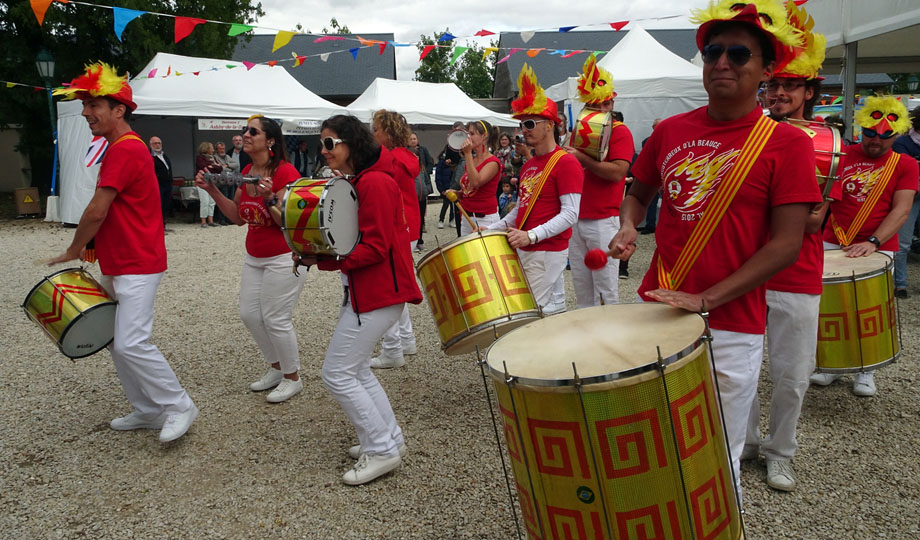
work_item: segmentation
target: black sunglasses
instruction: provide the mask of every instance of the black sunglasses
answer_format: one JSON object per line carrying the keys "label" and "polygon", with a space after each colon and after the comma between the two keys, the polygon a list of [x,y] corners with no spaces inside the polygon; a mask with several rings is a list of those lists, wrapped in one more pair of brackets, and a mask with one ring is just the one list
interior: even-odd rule
{"label": "black sunglasses", "polygon": [[342,139],[330,137],[326,137],[322,139],[322,143],[325,150],[330,152],[334,149],[336,145],[344,142]]}
{"label": "black sunglasses", "polygon": [[883,140],[889,139],[895,136],[895,132],[893,130],[889,130],[882,134],[879,134],[876,130],[867,128],[862,128],[862,134],[867,137],[872,138],[878,137]]}
{"label": "black sunglasses", "polygon": [[529,119],[523,121],[519,123],[520,127],[529,131],[534,129],[538,123],[546,122],[549,121],[544,119],[538,120]]}
{"label": "black sunglasses", "polygon": [[727,54],[729,62],[737,66],[743,66],[750,60],[752,56],[762,56],[759,54],[754,54],[748,47],[741,45],[733,45],[728,47],[718,44],[711,44],[703,47],[701,52],[703,62],[707,64],[712,64],[718,61],[722,57],[723,53]]}
{"label": "black sunglasses", "polygon": [[791,92],[795,90],[800,87],[805,86],[805,83],[800,81],[794,80],[784,80],[782,81],[772,80],[766,84],[767,90],[771,92],[776,92],[781,86],[785,92]]}
{"label": "black sunglasses", "polygon": [[249,135],[254,137],[263,132],[254,127],[244,127],[242,131],[243,134],[249,133]]}

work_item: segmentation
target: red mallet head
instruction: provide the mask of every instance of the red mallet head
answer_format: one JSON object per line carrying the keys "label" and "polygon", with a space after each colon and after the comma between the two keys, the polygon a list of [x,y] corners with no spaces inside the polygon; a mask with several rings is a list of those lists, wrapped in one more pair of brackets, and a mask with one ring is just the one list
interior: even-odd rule
{"label": "red mallet head", "polygon": [[591,249],[585,254],[584,261],[586,267],[592,270],[598,270],[602,268],[606,265],[608,256],[606,252],[600,249]]}

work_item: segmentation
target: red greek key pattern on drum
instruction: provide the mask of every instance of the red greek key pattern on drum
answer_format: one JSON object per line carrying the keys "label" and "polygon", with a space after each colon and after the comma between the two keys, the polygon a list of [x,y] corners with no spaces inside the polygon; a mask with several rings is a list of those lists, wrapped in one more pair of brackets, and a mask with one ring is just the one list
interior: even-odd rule
{"label": "red greek key pattern on drum", "polygon": [[459,314],[459,307],[449,294],[450,288],[449,278],[447,274],[441,274],[436,277],[441,281],[441,286],[437,287],[437,280],[434,280],[427,285],[425,289],[436,325],[439,327],[447,321],[454,315]]}
{"label": "red greek key pattern on drum", "polygon": [[690,492],[690,503],[693,515],[694,527],[698,540],[710,540],[717,537],[731,522],[731,509],[729,505],[729,499],[725,484],[724,474],[721,468],[717,475],[696,489]]}
{"label": "red greek key pattern on drum", "polygon": [[518,483],[516,482],[516,486],[520,507],[528,535],[531,539],[540,540],[543,538],[540,532],[540,527],[535,507],[531,498],[531,493]]}
{"label": "red greek key pattern on drum", "polygon": [[[565,477],[574,477],[578,474],[588,480],[591,476],[580,426],[577,422],[569,422],[529,419],[528,424],[538,470],[542,473]],[[573,462],[574,457],[578,462]],[[579,470],[575,471],[576,465]]]}
{"label": "red greek key pattern on drum", "polygon": [[818,341],[837,341],[850,339],[850,334],[847,313],[819,313],[818,336]]}
{"label": "red greek key pattern on drum", "polygon": [[497,280],[503,295],[508,296],[512,296],[522,294],[528,294],[528,286],[518,259],[514,254],[507,254],[503,255],[490,257],[494,268],[500,274]]}
{"label": "red greek key pattern on drum", "polygon": [[715,423],[712,416],[712,411],[709,406],[710,400],[705,382],[701,382],[698,386],[683,396],[672,402],[671,409],[674,420],[680,458],[686,459],[707,445],[710,437],[715,435]]}
{"label": "red greek key pattern on drum", "polygon": [[667,460],[660,424],[656,408],[630,415],[596,422],[595,426],[606,479],[622,478],[644,473],[650,471],[650,463],[655,462],[658,468],[667,468]]}
{"label": "red greek key pattern on drum", "polygon": [[309,226],[309,221],[320,201],[319,195],[312,192],[311,188],[325,185],[325,180],[308,184],[293,191],[304,201],[305,205],[297,219],[296,229],[293,234],[293,238],[296,243],[303,245],[310,245],[310,240],[305,235],[307,231],[303,230]]}
{"label": "red greek key pattern on drum", "polygon": [[557,540],[603,540],[600,516],[597,512],[583,512],[573,509],[556,507],[547,505],[548,526],[553,539]]}
{"label": "red greek key pattern on drum", "polygon": [[462,309],[465,311],[480,305],[491,303],[494,299],[487,277],[487,274],[480,261],[475,261],[460,267],[452,272],[453,278],[458,290],[458,294],[462,302]]}
{"label": "red greek key pattern on drum", "polygon": [[516,425],[516,420],[514,414],[506,408],[499,406],[502,416],[505,439],[508,451],[512,459],[522,464],[523,461],[520,450],[520,443],[517,432]]}
{"label": "red greek key pattern on drum", "polygon": [[859,335],[862,338],[874,337],[885,331],[885,324],[883,318],[881,305],[877,305],[872,307],[857,311],[857,316]]}
{"label": "red greek key pattern on drum", "polygon": [[[662,515],[662,509],[660,505],[654,505],[625,512],[617,512],[615,516],[616,522],[617,538],[625,540],[683,540],[675,501],[667,501],[665,510],[668,516]],[[668,534],[665,529],[665,517],[667,518]]]}
{"label": "red greek key pattern on drum", "polygon": [[59,284],[52,288],[52,296],[50,300],[52,308],[49,312],[40,313],[36,314],[36,318],[41,325],[46,326],[60,321],[63,315],[63,304],[67,293],[77,294],[89,296],[106,297],[105,293],[94,287],[88,287]]}

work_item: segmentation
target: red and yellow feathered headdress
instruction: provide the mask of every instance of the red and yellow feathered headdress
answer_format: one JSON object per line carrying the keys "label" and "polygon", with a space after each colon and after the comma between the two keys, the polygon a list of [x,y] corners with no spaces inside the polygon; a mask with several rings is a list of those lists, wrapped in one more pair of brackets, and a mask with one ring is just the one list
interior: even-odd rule
{"label": "red and yellow feathered headdress", "polygon": [[614,91],[613,78],[611,74],[605,69],[598,65],[594,53],[590,54],[583,67],[583,71],[578,81],[579,100],[585,103],[597,105],[603,103],[616,97],[616,92]]}
{"label": "red and yellow feathered headdress", "polygon": [[697,46],[701,51],[708,42],[713,23],[728,21],[746,23],[763,32],[773,45],[776,58],[775,71],[781,71],[792,59],[793,48],[801,48],[803,44],[802,31],[788,23],[785,8],[776,0],[712,0],[706,9],[692,10],[690,21],[700,25],[696,35]]}
{"label": "red and yellow feathered headdress", "polygon": [[109,97],[127,106],[133,112],[137,106],[133,101],[133,93],[126,76],[119,76],[113,67],[103,62],[98,62],[93,64],[85,66],[85,73],[72,80],[68,87],[56,89],[52,94],[64,96],[64,99],[84,99],[90,97]]}
{"label": "red and yellow feathered headdress", "polygon": [[559,121],[556,103],[546,97],[544,90],[539,84],[533,70],[525,63],[522,67],[518,79],[518,98],[511,102],[512,116],[516,118],[529,115],[541,116],[550,120],[558,125]]}
{"label": "red and yellow feathered headdress", "polygon": [[855,113],[855,121],[860,127],[876,130],[879,134],[883,134],[890,130],[900,134],[906,133],[911,127],[908,110],[904,104],[893,96],[872,96],[867,98],[863,107]]}
{"label": "red and yellow feathered headdress", "polygon": [[794,58],[782,70],[775,73],[774,77],[791,78],[799,78],[824,80],[818,74],[825,58],[826,48],[826,39],[824,35],[813,33],[815,22],[804,9],[797,6],[795,2],[791,0],[786,4],[787,14],[787,23],[803,32],[803,48],[793,49]]}

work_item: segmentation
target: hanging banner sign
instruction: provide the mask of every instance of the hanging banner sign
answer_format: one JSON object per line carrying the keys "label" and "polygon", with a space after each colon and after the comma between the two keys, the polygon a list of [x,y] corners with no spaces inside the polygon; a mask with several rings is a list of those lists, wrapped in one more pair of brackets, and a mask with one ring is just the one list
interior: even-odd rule
{"label": "hanging banner sign", "polygon": [[286,119],[282,121],[282,131],[284,135],[318,135],[320,132],[321,121],[317,120],[290,120]]}
{"label": "hanging banner sign", "polygon": [[246,127],[247,123],[245,119],[238,119],[216,118],[217,119],[198,118],[198,130],[204,130],[227,131],[242,131],[242,129]]}

